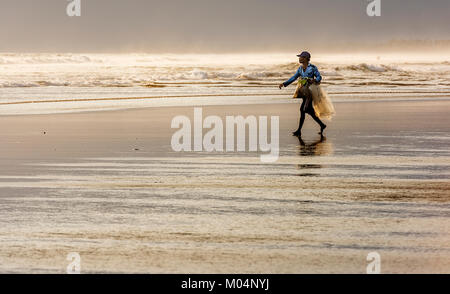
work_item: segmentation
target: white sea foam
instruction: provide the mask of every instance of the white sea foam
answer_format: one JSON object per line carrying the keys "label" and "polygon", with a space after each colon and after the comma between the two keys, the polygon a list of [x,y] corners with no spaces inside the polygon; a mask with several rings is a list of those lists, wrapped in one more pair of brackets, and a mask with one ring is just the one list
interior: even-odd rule
{"label": "white sea foam", "polygon": [[379,72],[394,71],[399,71],[401,70],[397,68],[392,66],[382,64],[376,65],[372,64],[360,63],[362,64],[353,65],[349,65],[342,67],[336,67],[336,70],[340,71],[341,70],[363,71]]}

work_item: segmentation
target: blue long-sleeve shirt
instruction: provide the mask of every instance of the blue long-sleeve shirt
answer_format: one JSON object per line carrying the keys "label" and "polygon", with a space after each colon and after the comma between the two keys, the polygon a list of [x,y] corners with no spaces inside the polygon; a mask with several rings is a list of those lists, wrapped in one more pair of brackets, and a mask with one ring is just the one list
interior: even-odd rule
{"label": "blue long-sleeve shirt", "polygon": [[283,83],[284,87],[286,87],[300,77],[305,78],[315,78],[316,82],[321,82],[322,78],[320,73],[315,65],[309,63],[305,71],[302,66],[300,66],[294,75],[288,80]]}

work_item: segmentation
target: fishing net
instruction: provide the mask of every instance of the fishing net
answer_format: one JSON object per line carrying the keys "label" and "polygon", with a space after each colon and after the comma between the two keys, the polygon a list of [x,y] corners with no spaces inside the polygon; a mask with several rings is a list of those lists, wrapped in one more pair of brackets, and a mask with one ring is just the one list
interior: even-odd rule
{"label": "fishing net", "polygon": [[325,91],[320,85],[313,84],[308,88],[311,90],[313,99],[313,106],[316,116],[320,118],[323,118],[331,120],[332,118],[335,114],[335,110],[332,102]]}

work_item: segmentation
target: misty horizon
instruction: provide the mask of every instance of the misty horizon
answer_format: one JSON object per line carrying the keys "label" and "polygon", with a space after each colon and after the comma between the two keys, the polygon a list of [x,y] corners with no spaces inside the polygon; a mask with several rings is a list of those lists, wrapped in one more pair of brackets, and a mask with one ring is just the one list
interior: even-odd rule
{"label": "misty horizon", "polygon": [[0,54],[25,54],[29,53],[56,54],[60,53],[63,54],[67,53],[78,54],[141,54],[251,54],[278,53],[282,54],[308,50],[321,54],[340,54],[355,53],[368,54],[383,53],[402,54],[407,53],[416,54],[426,50],[430,54],[450,54],[450,40],[391,40],[379,43],[363,42],[335,42],[328,44],[309,44],[309,46],[291,46],[288,48],[266,48],[262,49],[252,48],[229,48],[201,47],[191,46],[183,49],[175,48],[156,49],[154,48],[116,48],[100,50],[90,49],[66,50],[50,50],[37,49],[19,50],[14,51],[8,50],[0,51]]}
{"label": "misty horizon", "polygon": [[[449,25],[450,0],[434,0],[427,3],[418,0],[404,1],[396,0],[382,1],[381,16],[369,17],[366,13],[367,0],[347,0],[341,1],[319,0],[293,0],[273,1],[263,0],[229,1],[199,0],[183,1],[179,0],[165,1],[157,0],[151,1],[137,0],[123,1],[111,0],[81,1],[81,16],[70,17],[65,13],[69,1],[53,0],[32,1],[28,0],[3,0],[0,6],[0,52],[109,52],[113,53],[134,52],[165,53],[248,52],[288,52],[306,48],[320,52],[352,49],[363,50],[384,49],[397,50],[391,44],[404,39],[417,45],[408,49],[421,48],[426,43],[435,40],[450,40]],[[448,50],[449,41],[442,41],[435,49]]]}

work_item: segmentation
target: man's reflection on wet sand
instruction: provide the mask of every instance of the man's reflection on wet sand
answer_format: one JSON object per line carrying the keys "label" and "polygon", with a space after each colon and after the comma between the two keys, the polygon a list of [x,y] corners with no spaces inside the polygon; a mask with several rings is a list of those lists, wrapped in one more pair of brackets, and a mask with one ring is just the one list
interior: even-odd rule
{"label": "man's reflection on wet sand", "polygon": [[[325,136],[321,136],[318,140],[314,141],[311,143],[307,143],[300,137],[298,137],[299,145],[297,154],[300,156],[322,156],[331,155],[333,152],[333,146],[331,142],[327,142]],[[319,164],[298,164],[297,169],[301,170],[305,170],[318,169],[324,167]],[[299,176],[318,176],[318,174],[307,172],[303,173],[297,175]]]}
{"label": "man's reflection on wet sand", "polygon": [[331,142],[327,142],[327,140],[325,136],[321,136],[319,139],[311,143],[307,143],[300,137],[298,137],[299,143],[300,143],[298,151],[298,155],[301,156],[322,156],[331,155],[333,152],[333,146]]}

